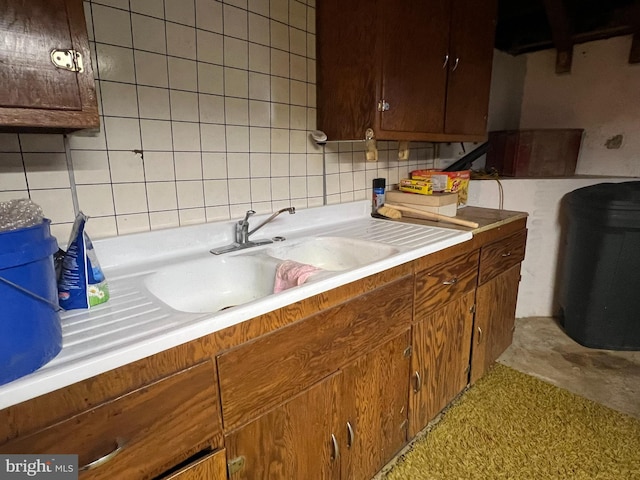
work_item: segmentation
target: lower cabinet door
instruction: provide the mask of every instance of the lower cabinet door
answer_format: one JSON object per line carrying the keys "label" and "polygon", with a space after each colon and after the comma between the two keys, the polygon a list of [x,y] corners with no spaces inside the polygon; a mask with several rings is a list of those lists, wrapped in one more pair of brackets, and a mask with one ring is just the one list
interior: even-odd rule
{"label": "lower cabinet door", "polygon": [[478,287],[476,296],[477,302],[476,314],[472,345],[472,358],[470,379],[472,383],[482,377],[495,361],[508,347],[512,341],[518,290],[520,278],[520,264],[517,264],[486,283]]}
{"label": "lower cabinet door", "polygon": [[304,391],[285,403],[271,410],[247,424],[227,434],[225,438],[229,467],[229,479],[234,480],[249,480],[340,479],[340,448],[336,437],[332,433],[333,410],[337,404],[337,396],[340,374],[334,374]]}
{"label": "lower cabinet door", "polygon": [[404,333],[376,349],[360,357],[350,365],[343,369],[340,408],[342,413],[338,415],[338,421],[333,429],[338,434],[343,453],[341,465],[342,479],[357,480],[369,480],[407,443],[407,392],[410,362],[409,349],[411,345],[410,332],[408,328]]}
{"label": "lower cabinet door", "polygon": [[409,403],[410,415],[409,438],[413,437],[419,432],[467,385],[470,359],[470,348],[473,320],[473,310],[475,291],[470,291],[417,322],[413,327],[412,384],[409,391]]}
{"label": "lower cabinet door", "polygon": [[162,478],[162,480],[226,480],[227,476],[225,450],[223,449],[207,455],[193,462],[172,474]]}

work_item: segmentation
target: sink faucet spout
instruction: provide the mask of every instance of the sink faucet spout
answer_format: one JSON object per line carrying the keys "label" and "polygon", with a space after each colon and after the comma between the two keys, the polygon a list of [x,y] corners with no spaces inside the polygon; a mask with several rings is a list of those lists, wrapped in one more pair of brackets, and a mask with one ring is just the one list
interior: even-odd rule
{"label": "sink faucet spout", "polygon": [[256,227],[249,231],[248,232],[248,236],[252,235],[254,233],[262,227],[267,224],[273,220],[279,215],[282,213],[287,212],[290,214],[295,214],[295,207],[287,207],[275,212],[263,222]]}
{"label": "sink faucet spout", "polygon": [[293,214],[295,213],[295,207],[286,207],[274,213],[264,221],[252,230],[249,230],[249,218],[256,213],[254,210],[248,210],[245,215],[244,219],[240,220],[235,223],[235,242],[229,245],[212,249],[209,251],[216,255],[232,252],[256,246],[272,243],[272,240],[268,239],[264,239],[253,241],[249,239],[249,236],[274,219],[281,213],[286,212]]}

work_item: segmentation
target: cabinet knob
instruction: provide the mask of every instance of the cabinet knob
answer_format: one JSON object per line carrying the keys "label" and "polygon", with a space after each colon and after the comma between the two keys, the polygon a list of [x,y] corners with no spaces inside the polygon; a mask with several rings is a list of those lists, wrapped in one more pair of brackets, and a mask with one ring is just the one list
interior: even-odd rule
{"label": "cabinet knob", "polygon": [[447,54],[445,54],[444,61],[442,67],[443,69],[446,68],[447,65],[449,60],[449,55]]}
{"label": "cabinet knob", "polygon": [[509,257],[511,256],[511,252],[509,250],[509,252],[501,254],[501,257]]}
{"label": "cabinet knob", "polygon": [[458,278],[456,277],[455,277],[450,280],[442,282],[443,285],[454,285],[458,282]]}
{"label": "cabinet knob", "polygon": [[477,329],[477,334],[478,332],[477,339],[477,344],[480,344],[482,340],[483,331],[482,331],[481,327],[478,326]]}
{"label": "cabinet knob", "polygon": [[454,63],[453,68],[452,66],[452,71],[454,71],[458,68],[459,62],[459,57],[456,57]]}

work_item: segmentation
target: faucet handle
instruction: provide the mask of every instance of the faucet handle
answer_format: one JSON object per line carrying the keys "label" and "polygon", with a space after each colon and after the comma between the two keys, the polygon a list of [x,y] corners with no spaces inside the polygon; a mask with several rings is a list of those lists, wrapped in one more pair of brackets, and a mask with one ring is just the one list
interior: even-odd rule
{"label": "faucet handle", "polygon": [[248,218],[256,213],[254,210],[248,210],[245,215],[244,219],[240,222],[238,223],[244,223],[242,224],[248,223]]}

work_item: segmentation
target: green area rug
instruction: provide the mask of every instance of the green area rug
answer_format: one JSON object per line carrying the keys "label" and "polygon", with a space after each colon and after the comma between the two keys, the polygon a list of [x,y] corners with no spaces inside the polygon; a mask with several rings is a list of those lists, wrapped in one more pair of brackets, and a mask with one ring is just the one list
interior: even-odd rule
{"label": "green area rug", "polygon": [[492,371],[467,391],[442,415],[442,419],[411,447],[383,477],[387,480],[520,479],[526,480],[557,479],[587,480],[604,479],[627,480],[640,479],[640,420],[615,411],[502,365],[497,365]]}

